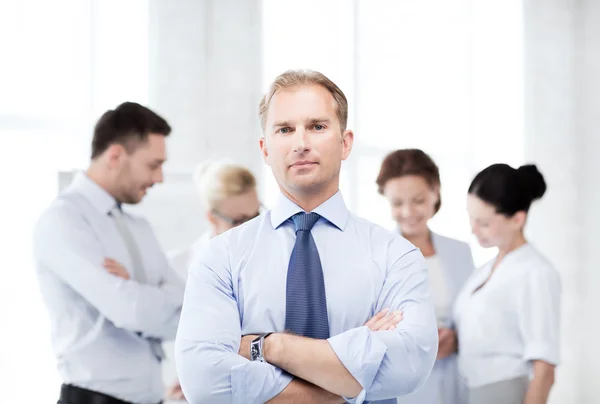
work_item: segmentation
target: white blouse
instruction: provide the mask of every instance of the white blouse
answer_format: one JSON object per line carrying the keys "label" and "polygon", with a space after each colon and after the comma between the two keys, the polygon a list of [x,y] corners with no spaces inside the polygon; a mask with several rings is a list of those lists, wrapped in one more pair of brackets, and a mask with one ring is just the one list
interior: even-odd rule
{"label": "white blouse", "polygon": [[475,272],[467,282],[457,298],[454,308],[454,313],[459,343],[459,367],[469,386],[475,387],[523,376],[531,376],[532,360],[542,360],[551,364],[557,365],[559,361],[559,337],[561,285],[558,273],[544,257],[529,244],[525,244],[507,255],[498,265],[488,282],[479,291],[473,292],[487,280],[495,260],[491,261]]}

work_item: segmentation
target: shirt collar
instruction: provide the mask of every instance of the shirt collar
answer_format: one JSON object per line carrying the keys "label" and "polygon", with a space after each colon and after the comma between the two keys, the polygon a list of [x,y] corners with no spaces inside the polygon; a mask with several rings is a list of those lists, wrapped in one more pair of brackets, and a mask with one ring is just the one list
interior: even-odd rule
{"label": "shirt collar", "polygon": [[[342,196],[339,190],[337,193],[317,207],[312,212],[316,213],[331,223],[339,229],[343,231],[348,221],[349,213]],[[304,212],[304,210],[284,195],[280,193],[277,203],[270,213],[271,224],[275,230],[292,216],[297,213]]]}
{"label": "shirt collar", "polygon": [[99,185],[91,179],[84,173],[80,171],[75,177],[72,183],[71,187],[82,195],[99,211],[103,214],[108,214],[118,204],[114,197],[105,190]]}

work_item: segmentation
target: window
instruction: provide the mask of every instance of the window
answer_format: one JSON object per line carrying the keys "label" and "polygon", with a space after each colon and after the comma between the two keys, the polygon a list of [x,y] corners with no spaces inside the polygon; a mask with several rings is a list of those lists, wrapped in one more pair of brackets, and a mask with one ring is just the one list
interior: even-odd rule
{"label": "window", "polygon": [[[22,402],[25,393],[29,402],[46,402],[57,395],[60,383],[51,347],[48,315],[42,303],[33,265],[31,248],[32,230],[38,216],[58,193],[58,171],[86,168],[89,160],[91,133],[94,121],[100,113],[126,99],[147,103],[148,76],[147,35],[147,0],[128,1],[60,0],[49,2],[26,0],[5,0],[0,3],[0,46],[3,50],[3,62],[0,69],[0,136],[6,153],[0,161],[0,181],[4,189],[0,211],[0,242],[3,247],[4,279],[0,287],[0,318],[6,332],[2,333],[0,344],[0,385],[10,387],[2,390],[0,402]],[[36,380],[36,389],[31,389],[31,380]]]}
{"label": "window", "polygon": [[[429,153],[440,167],[442,186],[442,209],[432,221],[432,229],[445,235],[469,241],[478,266],[496,253],[481,249],[471,237],[465,203],[468,186],[475,173],[495,161],[521,165],[523,158],[523,104],[521,3],[465,0],[429,0],[417,2],[407,0],[369,1],[364,0],[311,2],[300,7],[293,1],[264,0],[264,82],[269,84],[277,74],[291,68],[309,68],[322,71],[344,90],[350,102],[350,127],[355,130],[355,146],[351,156],[343,166],[344,179],[341,188],[348,206],[357,214],[389,228],[394,228],[387,204],[377,193],[375,181],[382,158],[389,152],[399,148],[420,148]],[[277,186],[269,169],[266,173],[267,200],[272,202],[277,193]]]}

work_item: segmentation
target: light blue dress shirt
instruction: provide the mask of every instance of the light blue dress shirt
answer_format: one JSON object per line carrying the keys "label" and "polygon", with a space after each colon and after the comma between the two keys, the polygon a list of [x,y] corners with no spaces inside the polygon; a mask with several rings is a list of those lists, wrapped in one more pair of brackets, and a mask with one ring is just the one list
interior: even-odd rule
{"label": "light blue dress shirt", "polygon": [[117,204],[111,196],[84,174],[80,174],[40,217],[34,232],[34,254],[42,296],[50,316],[52,345],[57,359],[60,376],[65,383],[96,391],[135,403],[156,403],[162,400],[163,390],[160,361],[156,358],[146,337],[152,337],[164,340],[174,339],[183,299],[183,283],[173,274],[148,222],[134,215],[124,214],[128,226],[139,248],[148,284],[141,284],[109,274],[101,265],[106,257],[113,258],[128,268],[132,268],[132,260],[112,217],[108,213]]}
{"label": "light blue dress shirt", "polygon": [[[404,238],[349,213],[339,192],[313,211],[322,216],[312,229],[323,267],[331,337],[328,341],[341,361],[364,388],[352,402],[360,403],[387,399],[394,404],[394,398],[414,391],[426,380],[432,368],[437,351],[437,334],[435,314],[429,295],[426,264],[422,254]],[[193,403],[263,403],[280,393],[292,381],[292,376],[271,364],[249,361],[238,354],[241,335],[263,332],[284,331],[286,306],[286,279],[288,265],[295,239],[293,223],[288,218],[303,210],[282,195],[274,209],[247,223],[212,239],[196,257],[190,270],[176,345],[176,360],[181,384],[188,400]],[[403,311],[404,318],[395,331],[372,332],[363,324],[385,307]]]}

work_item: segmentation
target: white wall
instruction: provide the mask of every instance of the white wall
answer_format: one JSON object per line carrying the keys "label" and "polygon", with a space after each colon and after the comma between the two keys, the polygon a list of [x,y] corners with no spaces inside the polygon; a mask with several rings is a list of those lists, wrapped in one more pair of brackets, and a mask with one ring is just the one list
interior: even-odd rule
{"label": "white wall", "polygon": [[563,283],[562,328],[562,363],[557,374],[557,383],[551,397],[551,403],[595,403],[600,396],[600,385],[597,381],[600,353],[595,332],[600,329],[595,320],[600,302],[600,295],[597,291],[600,277],[596,269],[597,251],[600,241],[600,195],[597,176],[600,171],[600,163],[596,155],[600,147],[599,125],[600,81],[598,74],[600,70],[600,5],[597,1],[536,0],[525,2],[525,64],[526,80],[525,115],[527,123],[525,149],[526,160],[536,162],[547,179],[548,193],[540,203],[532,208],[528,232],[531,238],[549,258],[561,273]]}
{"label": "white wall", "polygon": [[581,196],[575,209],[581,208],[581,226],[578,241],[580,243],[581,265],[584,270],[580,279],[581,291],[579,311],[581,320],[578,332],[581,336],[580,357],[582,371],[580,375],[582,384],[580,402],[584,403],[600,401],[600,384],[597,379],[600,372],[600,347],[596,332],[600,330],[597,320],[600,303],[600,294],[598,290],[600,283],[600,271],[598,271],[598,252],[600,245],[600,161],[598,155],[600,149],[600,3],[596,0],[586,0],[581,2],[581,8],[577,17],[579,29],[576,36],[578,65],[575,72],[577,93],[576,115],[580,146],[579,155],[582,159],[579,180]]}

